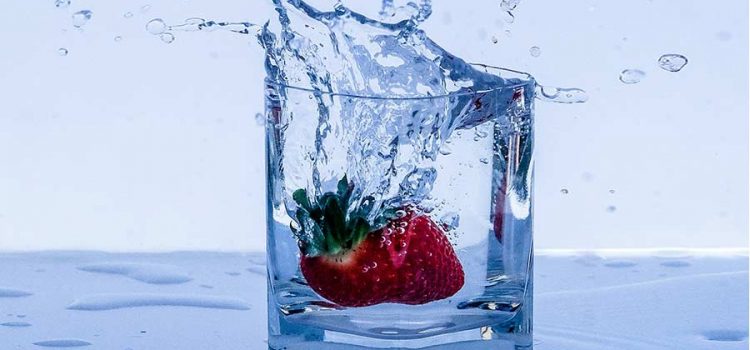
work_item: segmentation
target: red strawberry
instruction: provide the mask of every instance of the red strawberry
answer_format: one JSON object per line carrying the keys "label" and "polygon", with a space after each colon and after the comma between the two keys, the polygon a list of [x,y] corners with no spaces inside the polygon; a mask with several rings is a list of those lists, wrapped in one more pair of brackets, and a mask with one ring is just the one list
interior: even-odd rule
{"label": "red strawberry", "polygon": [[[452,296],[464,285],[464,276],[462,267],[451,245],[441,228],[427,216],[410,207],[395,211],[395,218],[386,211],[386,220],[376,220],[376,224],[385,221],[385,225],[374,231],[361,215],[371,210],[365,198],[365,204],[344,218],[347,206],[341,200],[349,201],[351,189],[345,178],[339,184],[339,194],[327,193],[317,203],[325,203],[322,208],[302,199],[303,192],[295,192],[295,198],[301,206],[296,215],[303,229],[295,231],[301,239],[302,256],[300,262],[301,270],[311,288],[324,298],[343,306],[367,306],[386,302],[409,304],[422,304]],[[306,229],[311,230],[312,238],[302,233]]]}

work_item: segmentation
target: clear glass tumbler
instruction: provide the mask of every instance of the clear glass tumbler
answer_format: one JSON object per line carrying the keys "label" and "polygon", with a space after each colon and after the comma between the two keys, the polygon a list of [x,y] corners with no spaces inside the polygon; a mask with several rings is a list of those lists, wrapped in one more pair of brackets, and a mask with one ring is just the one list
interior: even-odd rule
{"label": "clear glass tumbler", "polygon": [[526,74],[477,64],[476,68],[504,78],[503,83],[483,91],[464,91],[442,96],[406,97],[361,96],[313,91],[266,80],[267,224],[269,349],[351,349],[374,348],[483,349],[532,349],[532,198],[534,78]]}

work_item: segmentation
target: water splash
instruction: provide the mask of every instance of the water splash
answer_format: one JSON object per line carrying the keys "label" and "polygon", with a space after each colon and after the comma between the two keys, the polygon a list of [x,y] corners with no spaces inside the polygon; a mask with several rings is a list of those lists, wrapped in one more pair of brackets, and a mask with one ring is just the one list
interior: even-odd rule
{"label": "water splash", "polygon": [[71,2],[71,0],[56,0],[55,2],[55,6],[58,8],[67,8],[70,6]]}
{"label": "water splash", "polygon": [[538,85],[537,84],[536,97],[543,101],[566,104],[583,103],[587,102],[589,97],[585,90],[578,88],[562,88]]}
{"label": "water splash", "polygon": [[88,21],[92,18],[93,12],[89,10],[83,10],[76,12],[71,16],[72,18],[72,23],[74,27],[79,28],[83,27]]}
{"label": "water splash", "polygon": [[688,64],[688,60],[685,56],[678,54],[665,54],[660,57],[658,61],[660,68],[670,72],[678,72]]}
{"label": "water splash", "polygon": [[7,322],[3,323],[0,323],[0,326],[14,328],[23,328],[33,326],[29,323],[27,322]]}
{"label": "water splash", "polygon": [[619,77],[620,81],[626,84],[635,84],[640,82],[647,75],[644,71],[637,69],[626,69],[621,72]]}
{"label": "water splash", "polygon": [[174,32],[188,32],[205,31],[209,32],[218,30],[222,30],[245,35],[251,35],[258,36],[261,27],[255,24],[248,22],[225,22],[209,20],[195,17],[186,19],[182,24],[169,25],[160,18],[153,19],[147,23],[146,30],[151,34],[159,36],[162,41],[166,43],[170,43],[174,41],[175,37]]}
{"label": "water splash", "polygon": [[541,54],[541,49],[537,46],[532,46],[529,50],[530,55],[533,57],[539,57]]}

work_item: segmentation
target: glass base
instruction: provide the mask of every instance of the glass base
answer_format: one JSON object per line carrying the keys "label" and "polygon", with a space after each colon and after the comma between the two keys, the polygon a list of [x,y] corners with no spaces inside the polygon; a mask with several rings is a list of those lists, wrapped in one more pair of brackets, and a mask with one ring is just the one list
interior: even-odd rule
{"label": "glass base", "polygon": [[270,336],[268,350],[342,350],[387,349],[457,350],[533,350],[532,338],[530,334],[520,334],[508,333],[504,327],[484,326],[480,328],[416,339],[381,339],[323,330],[312,327],[305,327],[305,334]]}

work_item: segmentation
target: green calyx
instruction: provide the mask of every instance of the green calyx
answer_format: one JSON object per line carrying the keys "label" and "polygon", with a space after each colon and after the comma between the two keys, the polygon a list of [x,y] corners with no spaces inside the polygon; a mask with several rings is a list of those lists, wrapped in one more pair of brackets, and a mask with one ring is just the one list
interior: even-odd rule
{"label": "green calyx", "polygon": [[368,219],[372,212],[375,201],[373,197],[369,196],[363,198],[359,204],[351,197],[355,186],[348,181],[346,175],[337,184],[337,192],[328,192],[311,201],[305,189],[298,189],[292,194],[293,199],[299,206],[295,214],[298,227],[291,226],[292,231],[299,240],[302,253],[308,256],[325,255],[338,255],[355,247],[365,238],[367,234],[382,227],[391,215],[385,213],[372,223]]}

